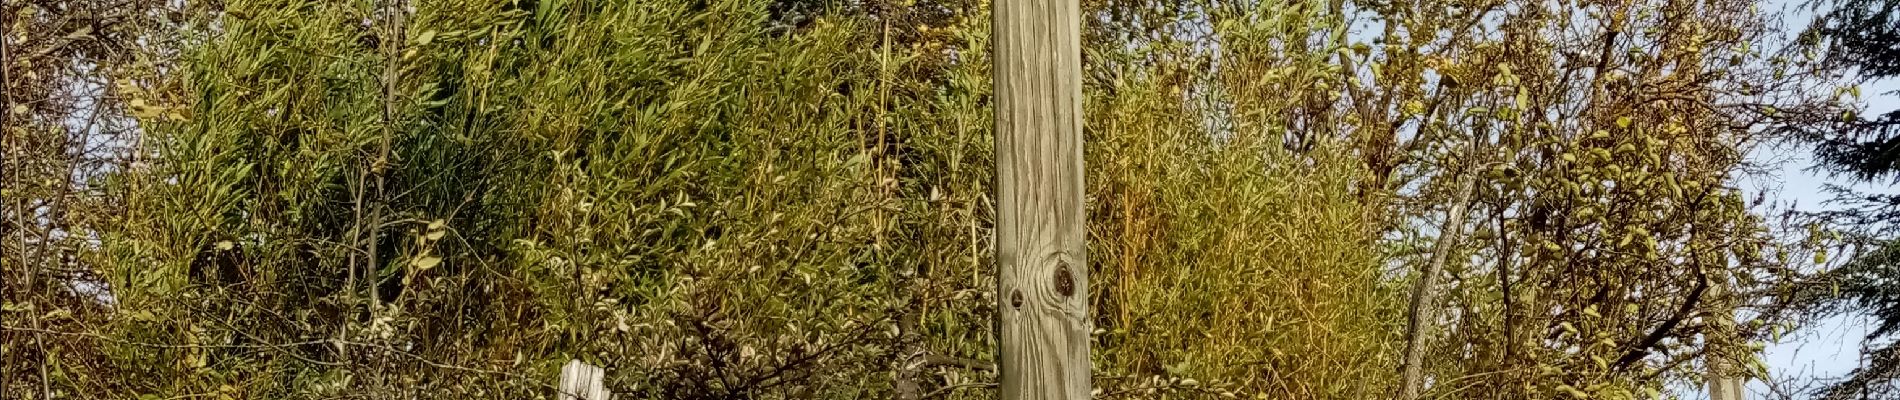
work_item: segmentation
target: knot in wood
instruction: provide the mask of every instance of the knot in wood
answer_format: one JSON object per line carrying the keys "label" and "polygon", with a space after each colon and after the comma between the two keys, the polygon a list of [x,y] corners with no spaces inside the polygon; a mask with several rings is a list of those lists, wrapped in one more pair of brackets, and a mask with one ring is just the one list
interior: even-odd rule
{"label": "knot in wood", "polygon": [[1053,283],[1057,293],[1065,297],[1069,297],[1074,295],[1075,287],[1075,280],[1066,260],[1058,259],[1054,272],[1053,279]]}
{"label": "knot in wood", "polygon": [[1010,303],[1013,308],[1020,308],[1024,302],[1024,297],[1020,289],[1012,289],[1010,297]]}

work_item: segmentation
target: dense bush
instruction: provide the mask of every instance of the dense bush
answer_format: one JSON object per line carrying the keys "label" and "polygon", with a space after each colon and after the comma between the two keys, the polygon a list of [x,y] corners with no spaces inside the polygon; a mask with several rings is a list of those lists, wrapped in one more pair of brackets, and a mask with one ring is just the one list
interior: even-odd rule
{"label": "dense bush", "polygon": [[[7,112],[5,382],[6,397],[165,398],[548,397],[559,366],[574,358],[605,366],[619,398],[987,398],[995,380],[991,107],[988,7],[984,2],[827,2],[742,0],[229,1],[221,4],[127,3],[133,17],[85,14],[114,29],[99,50],[49,52],[75,68],[51,70],[8,57],[8,96],[61,99],[60,85],[98,89],[90,98]],[[1429,319],[1431,394],[1454,397],[1636,396],[1665,384],[1697,381],[1708,368],[1684,362],[1712,353],[1718,365],[1749,360],[1737,347],[1768,325],[1681,321],[1726,314],[1777,289],[1761,221],[1728,186],[1756,121],[1736,103],[1799,103],[1800,77],[1765,76],[1770,64],[1746,46],[1771,38],[1747,2],[1705,1],[1733,26],[1697,25],[1679,3],[1534,7],[1504,0],[1359,4],[1337,1],[1143,3],[1086,1],[1086,143],[1096,385],[1105,397],[1378,398],[1398,385],[1408,289],[1431,252],[1450,254],[1440,316]],[[82,9],[49,2],[6,6],[8,21],[81,36],[44,12]],[[61,122],[86,112],[122,126],[103,148],[107,130],[71,129]],[[1586,28],[1548,12],[1621,14]],[[1432,249],[1448,223],[1474,234]],[[60,154],[108,154],[83,171]],[[1453,206],[1476,209],[1466,222],[1439,217]],[[1730,294],[1703,302],[1713,284]]]}

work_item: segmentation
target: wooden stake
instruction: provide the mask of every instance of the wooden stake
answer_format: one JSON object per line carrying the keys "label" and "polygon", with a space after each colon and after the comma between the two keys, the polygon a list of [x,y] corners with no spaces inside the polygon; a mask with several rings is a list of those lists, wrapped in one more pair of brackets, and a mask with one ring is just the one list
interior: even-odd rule
{"label": "wooden stake", "polygon": [[560,376],[558,399],[563,400],[609,400],[613,399],[613,393],[605,388],[604,383],[605,372],[603,368],[586,363],[576,359],[563,366]]}
{"label": "wooden stake", "polygon": [[1082,103],[1079,33],[1080,10],[1076,0],[1000,0],[993,3],[994,14],[997,186],[997,261],[999,268],[1000,391],[1003,399],[1081,399],[1090,396],[1088,292],[1081,123]]}

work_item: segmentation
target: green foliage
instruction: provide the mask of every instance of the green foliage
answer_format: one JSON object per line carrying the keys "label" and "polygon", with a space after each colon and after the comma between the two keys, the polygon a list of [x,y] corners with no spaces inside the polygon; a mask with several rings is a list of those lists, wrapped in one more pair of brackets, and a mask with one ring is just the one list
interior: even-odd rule
{"label": "green foliage", "polygon": [[[1833,91],[1840,98],[1834,106],[1811,110],[1797,110],[1781,130],[1803,142],[1813,145],[1818,166],[1831,172],[1869,181],[1890,178],[1900,166],[1900,139],[1894,138],[1900,131],[1900,111],[1862,117],[1859,111],[1865,111],[1860,85],[1846,85]],[[1817,70],[1852,76],[1871,82],[1900,75],[1900,20],[1894,15],[1900,4],[1890,0],[1841,0],[1837,1],[1817,1],[1812,4],[1819,14],[1802,36],[1804,56]],[[1895,93],[1870,93],[1867,97],[1890,96]]]}
{"label": "green foliage", "polygon": [[[1091,89],[1090,119],[1086,121],[1091,185],[1092,253],[1099,259],[1094,277],[1101,282],[1095,304],[1100,372],[1125,378],[1104,383],[1104,390],[1151,396],[1163,393],[1210,396],[1227,393],[1268,398],[1378,398],[1395,380],[1399,298],[1381,273],[1366,212],[1351,189],[1364,173],[1343,142],[1345,132],[1304,122],[1330,117],[1330,94],[1295,88],[1337,81],[1318,72],[1328,69],[1325,21],[1340,18],[1315,2],[1282,5],[1311,13],[1271,19],[1273,8],[1222,10],[1204,17],[1221,23],[1205,36],[1181,36],[1169,26],[1147,34],[1140,25],[1171,21],[1184,27],[1198,23],[1190,2],[1182,10],[1109,8],[1106,13],[1130,13],[1129,24],[1097,26],[1096,36],[1133,34],[1149,47],[1102,46],[1093,53],[1092,75],[1108,78]],[[1310,47],[1279,48],[1271,44],[1320,39]],[[1216,54],[1196,43],[1219,43],[1225,51]],[[1285,97],[1289,91],[1311,97]]]}
{"label": "green foliage", "polygon": [[[1749,141],[1768,126],[1736,107],[1757,102],[1806,104],[1766,58],[1748,47],[1776,37],[1749,3],[1715,1],[1596,4],[1394,3],[1370,9],[1386,30],[1348,58],[1362,66],[1349,91],[1360,117],[1346,120],[1372,131],[1357,135],[1374,183],[1397,194],[1389,258],[1410,265],[1422,265],[1431,257],[1420,249],[1441,233],[1460,177],[1474,174],[1481,179],[1465,230],[1473,235],[1454,244],[1443,303],[1419,305],[1443,310],[1435,324],[1443,329],[1426,361],[1432,396],[1519,398],[1572,397],[1630,398],[1710,376],[1760,376],[1733,366],[1753,364],[1744,342],[1757,336],[1763,321],[1732,325],[1736,309],[1762,301],[1786,276],[1761,251],[1772,241],[1760,216],[1751,214],[1732,181]],[[1699,357],[1707,369],[1682,368]],[[1553,16],[1593,15],[1587,22]]]}
{"label": "green foliage", "polygon": [[[871,38],[859,18],[824,19],[792,36],[767,31],[763,4],[752,2],[539,3],[532,11],[507,0],[490,4],[422,3],[405,26],[399,59],[382,50],[393,35],[361,22],[382,20],[361,3],[236,2],[220,17],[224,28],[188,56],[177,103],[190,117],[145,121],[159,165],[131,176],[130,210],[147,218],[115,229],[105,246],[121,266],[158,266],[113,270],[121,304],[176,313],[118,328],[152,342],[237,344],[325,338],[337,345],[292,347],[264,353],[239,348],[127,353],[130,365],[164,365],[167,359],[189,360],[129,391],[182,394],[217,387],[222,376],[272,377],[243,391],[265,397],[324,396],[346,390],[426,391],[487,397],[539,392],[566,358],[580,358],[615,366],[610,381],[627,396],[673,398],[850,396],[884,393],[880,375],[922,333],[888,336],[895,319],[927,300],[894,296],[903,287],[938,285],[918,278],[917,259],[932,259],[944,268],[977,264],[968,250],[978,215],[970,205],[983,191],[985,157],[973,82],[943,91],[898,73],[911,56],[852,45]],[[948,204],[965,204],[962,218],[926,213]],[[377,154],[383,140],[393,143],[388,159]]]}
{"label": "green foliage", "polygon": [[[1816,316],[1829,316],[1852,312],[1867,312],[1879,321],[1871,339],[1893,337],[1895,327],[1900,325],[1900,298],[1891,291],[1894,279],[1900,279],[1891,247],[1894,242],[1894,208],[1900,204],[1900,197],[1835,188],[1835,209],[1808,215],[1815,221],[1851,234],[1841,244],[1872,249],[1849,254],[1852,258],[1838,268],[1816,274],[1816,286],[1828,288],[1804,290],[1799,302]],[[1855,111],[1864,111],[1860,86],[1846,86],[1834,91],[1844,104],[1806,117],[1820,123],[1790,123],[1788,129],[1798,140],[1813,145],[1819,168],[1863,182],[1875,183],[1892,178],[1900,168],[1900,140],[1894,136],[1900,129],[1900,110],[1863,118]],[[1900,27],[1895,18],[1896,2],[1884,0],[1817,1],[1821,15],[1805,33],[1809,52],[1826,51],[1821,65],[1871,81],[1900,75]],[[1842,379],[1816,390],[1817,397],[1836,399],[1900,394],[1900,347],[1869,344],[1863,350],[1864,365]],[[1868,96],[1890,96],[1895,93],[1876,93]]]}
{"label": "green foliage", "polygon": [[[69,237],[57,250],[6,252],[6,373],[33,378],[0,386],[9,396],[49,388],[101,398],[319,398],[348,395],[496,398],[546,397],[559,366],[574,358],[605,366],[619,398],[984,398],[994,380],[993,157],[988,10],[984,2],[843,2],[738,0],[414,2],[235,0],[221,6],[142,4],[173,21],[125,33],[137,63],[71,54],[73,64],[95,63],[122,104],[96,103],[137,132],[109,168],[82,175],[55,161],[8,164],[8,220],[61,197],[60,185],[19,183],[63,175],[92,177],[70,210],[7,237]],[[1683,324],[1757,302],[1781,279],[1762,255],[1768,238],[1729,181],[1755,131],[1733,101],[1796,106],[1749,85],[1775,81],[1750,44],[1768,40],[1748,2],[1533,5],[1478,1],[1355,4],[1338,1],[1156,3],[1085,1],[1086,143],[1097,385],[1106,397],[1378,398],[1391,392],[1405,338],[1404,297],[1459,183],[1477,181],[1467,239],[1453,240],[1427,360],[1432,396],[1477,398],[1628,397],[1701,376],[1693,356],[1742,365],[1758,325]],[[8,159],[51,138],[78,102],[29,109],[30,124],[8,119]],[[1556,16],[1604,14],[1601,26]],[[13,284],[42,273],[61,285]],[[8,94],[54,97],[9,82]]]}

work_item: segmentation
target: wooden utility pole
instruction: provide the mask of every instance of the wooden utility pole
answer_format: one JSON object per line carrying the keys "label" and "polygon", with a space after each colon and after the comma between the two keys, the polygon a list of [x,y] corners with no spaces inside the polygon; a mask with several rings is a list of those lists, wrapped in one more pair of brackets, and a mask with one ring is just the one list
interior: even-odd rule
{"label": "wooden utility pole", "polygon": [[993,26],[997,180],[997,261],[999,268],[1000,391],[1003,399],[1081,399],[1090,396],[1088,295],[1081,118],[1080,12],[1077,0],[996,0],[993,4]]}
{"label": "wooden utility pole", "polygon": [[1736,367],[1726,360],[1720,360],[1716,359],[1721,352],[1712,352],[1707,356],[1710,368],[1707,374],[1709,396],[1710,400],[1746,400],[1746,393],[1744,389],[1745,378],[1735,372]]}
{"label": "wooden utility pole", "polygon": [[1734,303],[1728,293],[1729,280],[1725,277],[1720,277],[1712,284],[1708,294],[1711,299],[1705,303],[1715,310],[1706,319],[1712,322],[1711,328],[1703,334],[1708,342],[1704,357],[1708,367],[1707,376],[1709,396],[1710,400],[1746,400],[1744,386],[1746,378],[1731,358],[1743,347],[1738,345],[1735,330]]}

